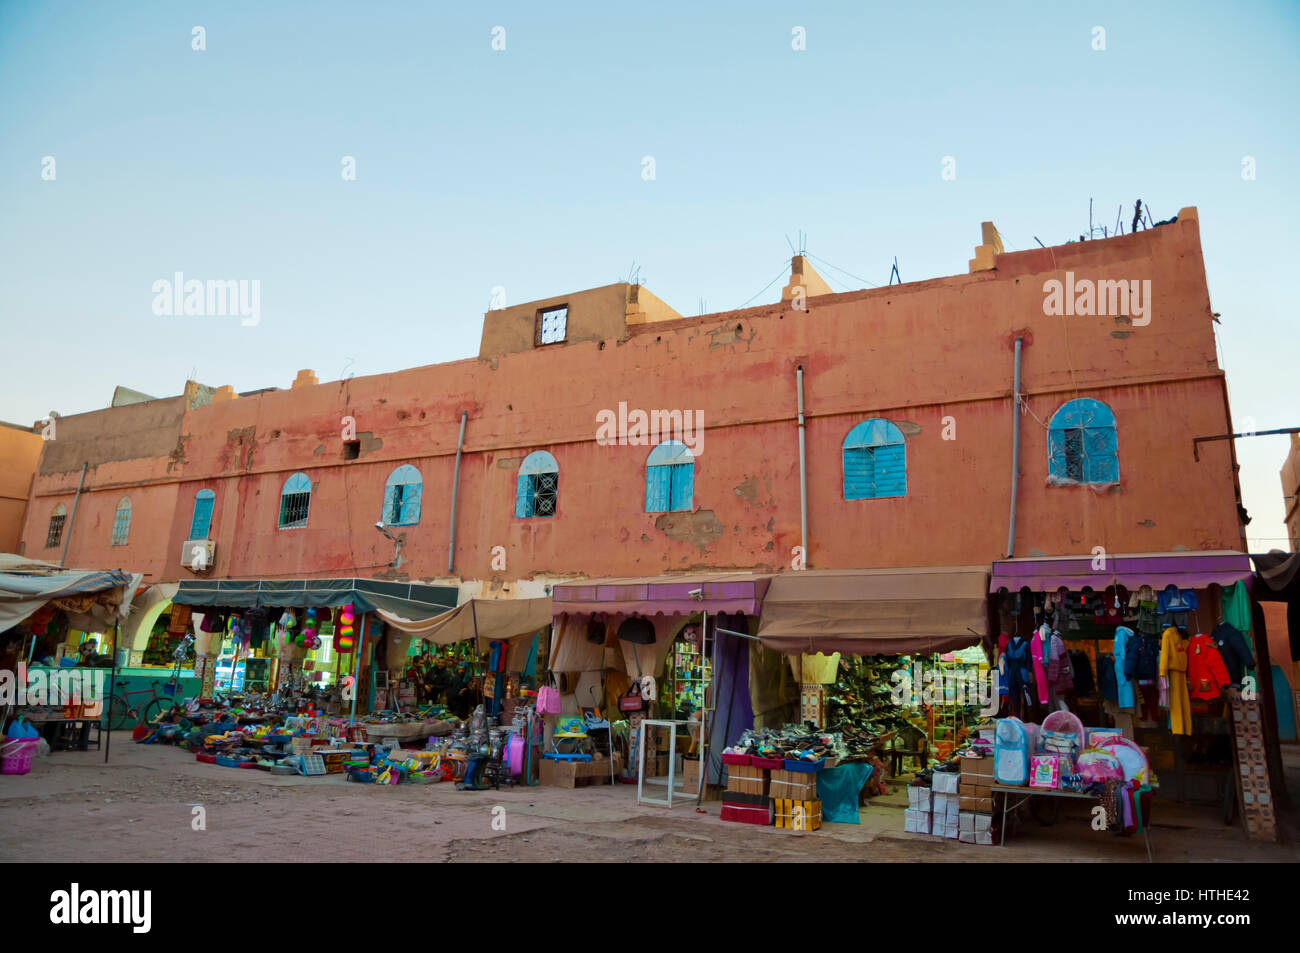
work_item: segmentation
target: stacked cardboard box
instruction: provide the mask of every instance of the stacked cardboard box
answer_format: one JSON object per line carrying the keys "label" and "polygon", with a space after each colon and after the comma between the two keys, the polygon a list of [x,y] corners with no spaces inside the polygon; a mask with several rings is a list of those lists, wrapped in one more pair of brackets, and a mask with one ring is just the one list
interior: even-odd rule
{"label": "stacked cardboard box", "polygon": [[794,772],[783,770],[771,770],[769,782],[769,791],[772,797],[800,801],[817,800],[817,774]]}
{"label": "stacked cardboard box", "polygon": [[993,758],[962,758],[960,762],[959,789],[958,787],[960,811],[986,813],[991,814],[993,810],[992,788],[993,782]]}
{"label": "stacked cardboard box", "polygon": [[819,830],[821,826],[821,800],[796,800],[780,798],[774,800],[775,810],[775,827],[797,831]]}
{"label": "stacked cardboard box", "polygon": [[993,841],[993,815],[962,811],[959,815],[959,840],[964,843],[991,845]]}
{"label": "stacked cardboard box", "polygon": [[1249,837],[1253,839],[1273,841],[1278,840],[1275,806],[1272,800],[1268,761],[1264,743],[1263,722],[1258,697],[1244,698],[1238,688],[1232,687],[1229,692],[1237,767],[1236,781],[1243,822]]}
{"label": "stacked cardboard box", "polygon": [[959,804],[958,783],[959,776],[955,773],[943,772],[935,772],[932,778],[932,834],[957,840],[959,832],[958,828],[960,808]]}
{"label": "stacked cardboard box", "polygon": [[726,764],[727,784],[721,812],[721,820],[770,826],[773,822],[773,801],[770,795],[770,771],[752,765]]}
{"label": "stacked cardboard box", "polygon": [[905,823],[905,832],[931,834],[933,800],[932,789],[928,787],[914,786],[907,787],[909,803],[904,815]]}

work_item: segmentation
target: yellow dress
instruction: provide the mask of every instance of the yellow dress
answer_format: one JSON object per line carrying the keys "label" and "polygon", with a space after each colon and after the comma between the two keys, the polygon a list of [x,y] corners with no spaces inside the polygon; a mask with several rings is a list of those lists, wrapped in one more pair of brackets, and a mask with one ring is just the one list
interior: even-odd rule
{"label": "yellow dress", "polygon": [[1170,626],[1163,631],[1159,664],[1159,674],[1167,678],[1171,731],[1175,735],[1190,735],[1191,720],[1190,703],[1187,685],[1187,641],[1182,638],[1177,628]]}

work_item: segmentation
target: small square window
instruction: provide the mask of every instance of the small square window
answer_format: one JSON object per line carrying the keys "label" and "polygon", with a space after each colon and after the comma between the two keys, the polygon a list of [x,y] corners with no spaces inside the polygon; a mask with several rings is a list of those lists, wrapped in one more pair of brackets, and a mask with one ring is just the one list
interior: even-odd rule
{"label": "small square window", "polygon": [[539,343],[543,345],[564,342],[567,326],[567,305],[543,310],[539,313]]}
{"label": "small square window", "polygon": [[359,458],[360,454],[360,441],[353,440],[351,441],[344,441],[343,448],[343,460],[354,460]]}

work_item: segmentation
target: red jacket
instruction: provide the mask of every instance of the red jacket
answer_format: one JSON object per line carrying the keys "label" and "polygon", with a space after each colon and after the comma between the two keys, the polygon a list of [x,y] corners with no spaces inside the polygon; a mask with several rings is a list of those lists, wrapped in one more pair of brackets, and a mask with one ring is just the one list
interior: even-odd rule
{"label": "red jacket", "polygon": [[1190,697],[1198,699],[1215,699],[1219,697],[1223,688],[1230,682],[1223,660],[1213,639],[1206,634],[1199,634],[1191,638],[1187,648],[1188,669],[1187,678]]}

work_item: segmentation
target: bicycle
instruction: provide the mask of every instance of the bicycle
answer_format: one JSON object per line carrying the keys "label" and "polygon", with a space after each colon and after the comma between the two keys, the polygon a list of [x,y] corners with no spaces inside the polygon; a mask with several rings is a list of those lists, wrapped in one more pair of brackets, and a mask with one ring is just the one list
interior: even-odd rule
{"label": "bicycle", "polygon": [[[113,708],[109,726],[110,731],[118,731],[136,727],[140,725],[153,726],[161,715],[179,701],[165,690],[169,687],[174,693],[177,687],[175,683],[169,680],[164,686],[164,693],[160,695],[158,691],[160,680],[154,680],[150,689],[143,689],[131,692],[125,692],[127,682],[123,680],[115,683],[118,691],[111,696],[109,702]],[[150,695],[149,699],[140,709],[128,703],[128,699],[138,695]]]}

